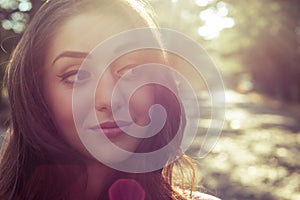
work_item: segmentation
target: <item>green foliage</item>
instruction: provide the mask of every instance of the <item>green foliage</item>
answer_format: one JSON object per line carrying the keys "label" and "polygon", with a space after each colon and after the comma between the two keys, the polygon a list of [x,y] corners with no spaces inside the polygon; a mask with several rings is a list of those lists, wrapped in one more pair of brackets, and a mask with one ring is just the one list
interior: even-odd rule
{"label": "green foliage", "polygon": [[[233,82],[237,84],[244,80],[239,80],[237,74],[249,74],[256,90],[270,95],[281,100],[295,101],[300,102],[300,55],[300,5],[298,0],[257,0],[247,1],[225,0],[213,0],[209,1],[205,0],[167,1],[152,0],[159,14],[159,21],[165,26],[177,29],[192,37],[206,48],[210,54],[216,61],[221,71]],[[198,28],[202,26],[205,22],[199,18],[199,14],[206,10],[211,9],[215,12],[224,2],[228,11],[227,17],[234,18],[235,25],[231,28],[222,29],[219,34],[218,38],[206,40],[197,33]],[[219,26],[221,22],[215,22],[215,26]]]}
{"label": "green foliage", "polygon": [[300,102],[300,83],[299,79],[300,75],[300,70],[299,66],[300,60],[299,52],[300,42],[299,44],[300,35],[295,31],[299,29],[300,9],[300,5],[298,1],[288,0],[290,1],[266,1],[253,1],[253,8],[250,7],[249,11],[238,14],[243,16],[240,23],[240,29],[251,42],[249,44],[246,48],[241,49],[243,63],[250,73],[257,89],[265,93],[269,94],[282,100],[296,101]]}

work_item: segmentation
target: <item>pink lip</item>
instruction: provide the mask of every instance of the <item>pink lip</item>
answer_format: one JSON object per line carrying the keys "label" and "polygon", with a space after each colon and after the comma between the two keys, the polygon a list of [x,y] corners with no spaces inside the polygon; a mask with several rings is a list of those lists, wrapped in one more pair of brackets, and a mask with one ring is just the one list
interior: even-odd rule
{"label": "pink lip", "polygon": [[106,121],[104,122],[103,122],[98,125],[93,126],[89,129],[96,131],[96,132],[100,132],[100,130],[109,138],[114,138],[119,136],[125,133],[118,127],[128,126],[133,122],[123,121]]}

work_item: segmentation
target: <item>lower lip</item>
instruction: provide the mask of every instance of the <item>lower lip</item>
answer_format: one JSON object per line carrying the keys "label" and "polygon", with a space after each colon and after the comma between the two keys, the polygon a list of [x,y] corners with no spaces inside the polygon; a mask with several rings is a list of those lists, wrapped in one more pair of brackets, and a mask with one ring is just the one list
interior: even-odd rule
{"label": "lower lip", "polygon": [[124,134],[122,130],[121,129],[116,127],[117,128],[103,128],[102,131],[106,137],[111,138],[115,138],[119,136]]}

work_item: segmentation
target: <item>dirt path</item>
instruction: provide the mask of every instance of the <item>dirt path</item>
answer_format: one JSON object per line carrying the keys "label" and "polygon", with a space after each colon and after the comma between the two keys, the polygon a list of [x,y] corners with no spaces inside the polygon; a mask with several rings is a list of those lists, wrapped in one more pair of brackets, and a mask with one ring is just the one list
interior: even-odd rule
{"label": "dirt path", "polygon": [[[204,158],[198,159],[199,163],[199,172],[200,184],[210,192],[220,197],[224,200],[280,200],[300,200],[300,111],[299,106],[288,105],[284,105],[277,102],[260,96],[256,94],[246,95],[239,94],[233,91],[227,91],[226,95],[227,103],[225,127],[213,151]],[[203,141],[203,135],[197,137],[189,154],[196,157],[195,153]],[[200,127],[200,131],[205,131],[205,127]]]}

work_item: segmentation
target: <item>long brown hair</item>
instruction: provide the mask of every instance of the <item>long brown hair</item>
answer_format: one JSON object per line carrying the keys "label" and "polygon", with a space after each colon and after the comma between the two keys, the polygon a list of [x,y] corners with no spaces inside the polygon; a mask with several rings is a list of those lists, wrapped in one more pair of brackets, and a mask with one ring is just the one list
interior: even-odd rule
{"label": "long brown hair", "polygon": [[[0,199],[50,199],[68,199],[68,186],[76,181],[78,177],[85,176],[85,167],[83,159],[62,137],[51,118],[49,109],[45,102],[42,91],[41,70],[44,65],[45,53],[55,34],[55,30],[67,19],[85,10],[91,9],[95,6],[113,6],[122,5],[124,12],[129,7],[139,18],[144,20],[145,26],[156,26],[150,13],[145,9],[141,10],[133,6],[129,0],[112,1],[76,0],[51,0],[43,5],[34,17],[24,33],[12,56],[6,72],[6,82],[8,90],[11,116],[10,127],[1,152],[0,175]],[[118,177],[134,178],[141,184],[146,193],[146,199],[186,199],[173,189],[172,172],[176,164],[183,175],[182,167],[187,166],[191,168],[192,179],[189,185],[193,185],[194,172],[190,160],[183,156],[163,169],[149,173],[139,174],[119,173]],[[182,113],[172,113],[174,120],[163,128],[165,139],[160,145],[164,145],[177,130],[179,122],[182,118]],[[160,95],[156,100],[162,103],[169,101]],[[107,191],[104,191],[100,199],[108,199]],[[147,7],[145,2],[139,1],[143,8]],[[166,102],[165,107],[171,106]],[[107,189],[111,183],[107,183]]]}

